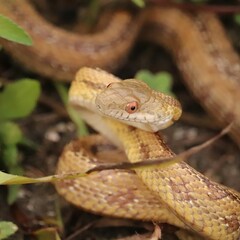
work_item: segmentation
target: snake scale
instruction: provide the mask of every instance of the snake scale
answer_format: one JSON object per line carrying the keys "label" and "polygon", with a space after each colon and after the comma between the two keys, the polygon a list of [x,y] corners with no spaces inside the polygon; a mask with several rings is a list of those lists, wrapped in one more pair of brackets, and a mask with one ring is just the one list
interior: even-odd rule
{"label": "snake scale", "polygon": [[[231,136],[240,145],[240,110],[236,103],[240,101],[239,89],[240,61],[229,42],[221,25],[215,15],[205,12],[194,14],[186,13],[177,9],[168,8],[150,7],[135,17],[126,12],[120,11],[115,14],[104,31],[91,35],[80,36],[58,28],[45,21],[26,0],[1,0],[0,5],[0,13],[10,17],[21,25],[32,36],[34,43],[33,47],[20,46],[6,41],[1,40],[1,45],[16,59],[24,64],[27,68],[49,77],[61,80],[72,80],[80,66],[96,66],[112,71],[126,56],[140,31],[144,31],[144,37],[163,45],[172,53],[183,75],[187,85],[205,108],[214,116],[218,115],[217,121],[224,125],[234,120]],[[232,190],[211,181],[183,162],[163,169],[137,170],[136,174],[130,171],[108,172],[101,172],[97,175],[91,175],[78,185],[78,180],[64,181],[57,186],[59,192],[72,202],[79,205],[78,198],[82,198],[81,206],[91,211],[124,217],[134,217],[138,219],[153,220],[170,223],[185,229],[194,231],[209,239],[238,239],[240,232],[240,205],[239,194]],[[160,156],[172,156],[172,152],[163,142],[160,136],[154,133],[150,133],[104,118],[112,132],[108,137],[118,146],[123,146],[129,161],[136,161],[156,158]],[[105,72],[84,68],[77,74],[77,80],[73,82],[72,89],[77,89],[76,93],[70,91],[70,96],[80,96],[82,91],[78,84],[95,96],[103,84],[107,86],[106,82],[99,81],[105,78],[108,83],[118,81],[115,77]],[[59,163],[58,172],[76,170],[79,156],[87,161],[91,160],[96,161],[94,156],[90,156],[79,147],[86,144],[83,139],[71,143],[65,150]],[[82,114],[88,119],[93,114],[81,109]],[[104,187],[109,199],[103,196],[104,191],[96,191],[100,186]],[[85,194],[90,194],[97,202],[87,200]],[[148,206],[147,211],[141,213],[144,203]],[[89,103],[91,106],[93,96],[88,95],[86,99],[91,99]],[[91,178],[99,183],[88,184]],[[120,181],[113,182],[113,178],[125,179]],[[129,190],[124,186],[135,186]],[[139,149],[133,155],[132,149]],[[113,190],[117,190],[115,195],[111,195]],[[126,216],[130,211],[133,216]],[[125,194],[127,198],[121,198]]]}

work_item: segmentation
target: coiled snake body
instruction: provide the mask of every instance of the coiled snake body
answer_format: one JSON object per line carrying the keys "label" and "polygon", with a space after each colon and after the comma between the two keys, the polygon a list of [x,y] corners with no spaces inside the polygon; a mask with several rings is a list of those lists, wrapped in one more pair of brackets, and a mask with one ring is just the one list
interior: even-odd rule
{"label": "coiled snake body", "polygon": [[[171,51],[184,77],[187,84],[203,106],[223,125],[234,121],[231,135],[236,142],[240,144],[240,109],[237,104],[240,100],[239,90],[240,86],[240,61],[226,37],[224,31],[216,17],[210,13],[188,14],[176,9],[149,8],[135,18],[125,12],[118,12],[103,32],[92,35],[81,36],[60,29],[46,22],[32,7],[26,0],[0,0],[0,13],[8,16],[19,23],[33,37],[34,45],[30,48],[0,40],[5,49],[28,68],[46,76],[62,80],[72,80],[78,68],[84,65],[104,68],[110,70],[114,69],[126,55],[135,40],[140,29],[144,28],[144,36],[165,46]],[[164,169],[138,170],[137,174],[139,178],[130,171],[106,171],[90,175],[87,179],[65,181],[57,185],[58,191],[70,201],[78,205],[81,197],[81,206],[89,210],[105,214],[171,223],[180,227],[197,232],[204,237],[211,239],[238,239],[240,232],[240,209],[239,194],[227,188],[212,182],[183,162]],[[124,148],[130,161],[137,161],[169,156],[173,154],[158,135],[127,126],[109,119],[98,116],[82,107],[94,109],[93,104],[96,95],[109,83],[119,81],[114,77],[104,72],[85,68],[78,73],[69,96],[79,98],[84,95],[86,105],[82,106],[79,101],[74,103],[81,105],[81,114],[94,126],[98,126],[100,131],[104,128],[111,129],[107,137],[114,141],[116,145]],[[87,161],[80,164],[87,169],[96,164],[94,155],[89,155],[78,146],[87,144],[84,139],[72,143],[66,148],[59,163],[58,172],[78,170],[78,162],[80,158]],[[91,119],[99,120],[97,125]],[[91,195],[95,200],[88,201]],[[131,212],[131,216],[126,215]]]}
{"label": "coiled snake body", "polygon": [[[57,184],[58,191],[73,203],[89,210],[113,216],[151,220],[171,223],[184,228],[192,230],[209,239],[237,239],[240,233],[240,199],[238,193],[211,181],[183,162],[161,169],[155,168],[136,170],[138,176],[153,193],[149,192],[131,171],[110,171],[94,174],[88,179],[67,180]],[[132,118],[127,117],[128,113],[127,104],[138,101],[139,110],[150,109],[148,118],[152,119],[157,110],[162,117],[166,111],[171,117],[167,120],[176,119],[180,116],[179,104],[170,97],[162,95],[158,98],[155,92],[151,93],[142,85],[126,83],[126,86],[118,83],[119,79],[105,72],[88,68],[81,68],[72,84],[69,95],[71,104],[75,106],[80,112],[82,117],[91,125],[114,142],[120,148],[124,150],[130,162],[134,162],[162,157],[168,157],[174,155],[157,133],[148,132],[122,123],[108,117],[99,115],[98,108],[102,111],[108,110],[106,114],[121,119],[125,112],[125,120],[120,120],[134,125],[133,119],[137,121],[138,117],[138,112],[131,114]],[[87,170],[95,165],[97,160],[93,156],[89,155],[80,147],[78,141],[67,146],[59,162],[58,173]],[[160,118],[156,121],[161,121],[166,124],[165,117]],[[146,129],[144,120],[142,128]],[[118,112],[113,112],[117,108]]]}

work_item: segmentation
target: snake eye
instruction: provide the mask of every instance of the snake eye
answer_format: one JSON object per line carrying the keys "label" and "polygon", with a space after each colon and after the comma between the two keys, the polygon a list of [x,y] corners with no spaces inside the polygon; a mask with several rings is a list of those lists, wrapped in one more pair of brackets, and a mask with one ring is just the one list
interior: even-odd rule
{"label": "snake eye", "polygon": [[109,88],[112,84],[113,83],[109,83],[106,87],[107,88]]}
{"label": "snake eye", "polygon": [[138,109],[138,102],[134,101],[129,103],[128,103],[125,108],[126,112],[128,112],[130,114],[135,113]]}

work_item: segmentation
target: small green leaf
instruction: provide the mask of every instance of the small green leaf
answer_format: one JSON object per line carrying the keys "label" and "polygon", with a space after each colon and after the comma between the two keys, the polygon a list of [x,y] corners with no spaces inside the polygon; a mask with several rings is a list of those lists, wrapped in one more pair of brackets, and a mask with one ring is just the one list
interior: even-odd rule
{"label": "small green leaf", "polygon": [[39,178],[33,179],[35,178],[30,178],[22,176],[11,174],[10,174],[0,171],[0,185],[8,185],[23,184],[36,183],[51,182],[52,180],[52,176],[48,177]]}
{"label": "small green leaf", "polygon": [[[19,185],[10,185],[12,186],[8,186],[8,192],[7,201],[9,205],[13,204],[16,200],[18,196],[19,190],[21,186]],[[12,166],[7,170],[12,174],[22,175],[23,174],[23,170],[21,166],[15,165],[13,166]]]}
{"label": "small green leaf", "polygon": [[169,95],[174,95],[171,89],[172,87],[172,76],[168,72],[164,72],[164,71],[159,73],[153,74],[150,71],[146,70],[141,70],[136,74],[135,78],[143,81],[148,84],[151,88],[157,91],[168,94]]}
{"label": "small green leaf", "polygon": [[34,233],[37,239],[38,240],[60,240],[60,238],[56,228],[50,227],[49,228],[45,228],[35,231],[35,233]]}
{"label": "small green leaf", "polygon": [[5,239],[14,234],[18,229],[18,227],[14,224],[12,222],[2,221],[0,223],[0,240]]}
{"label": "small green leaf", "polygon": [[33,141],[25,136],[22,136],[22,137],[19,143],[20,144],[24,146],[33,150],[37,151],[37,150],[39,146],[38,144],[37,144]]}
{"label": "small green leaf", "polygon": [[8,146],[4,146],[2,152],[3,152],[2,156],[4,163],[10,173],[10,170],[9,169],[14,166],[18,165],[18,152],[17,145],[6,145]]}
{"label": "small green leaf", "polygon": [[101,9],[101,5],[99,0],[90,0],[88,6],[85,18],[83,19],[87,24],[89,27],[93,26],[96,22]]}
{"label": "small green leaf", "polygon": [[42,183],[53,182],[61,180],[74,179],[81,177],[86,177],[87,175],[87,174],[83,172],[75,173],[69,173],[57,175],[53,175],[39,178],[31,178],[7,173],[0,171],[0,185],[10,185],[23,184],[38,183]]}
{"label": "small green leaf", "polygon": [[19,143],[22,139],[22,132],[18,125],[12,122],[0,122],[0,142],[4,144],[5,146],[10,145],[14,145]]}
{"label": "small green leaf", "polygon": [[[12,146],[15,147],[16,152],[15,152],[13,147],[13,149],[9,147],[10,146],[4,148],[4,150],[10,150],[14,153],[13,154],[15,153],[16,156],[12,156],[14,157],[11,159],[4,159],[4,162],[7,167],[9,173],[14,174],[21,175],[23,174],[23,170],[21,166],[20,166],[18,162],[17,153],[18,153],[16,145],[14,145]],[[8,186],[8,192],[7,201],[9,205],[13,204],[16,200],[18,195],[19,190],[21,186],[19,185],[11,185],[13,186]],[[4,157],[6,157],[5,155]]]}
{"label": "small green leaf", "polygon": [[[22,137],[22,133],[19,127],[15,123],[11,122],[3,122],[1,123],[0,124],[0,143],[2,143],[2,152],[1,156],[5,166],[7,167],[9,173],[13,174],[17,174],[19,175],[23,174],[23,170],[18,161],[18,151],[17,144],[21,141]],[[17,198],[18,192],[20,186],[9,186],[8,189],[8,204],[12,204]]]}
{"label": "small green leaf", "polygon": [[0,37],[4,38],[8,40],[23,44],[28,46],[32,45],[32,41],[29,35],[19,26],[10,19],[0,14]]}
{"label": "small green leaf", "polygon": [[132,2],[136,5],[141,8],[145,7],[145,1],[143,0],[132,0]]}
{"label": "small green leaf", "polygon": [[239,25],[240,25],[240,14],[235,14],[234,17],[235,22]]}
{"label": "small green leaf", "polygon": [[19,185],[10,185],[12,186],[8,186],[8,190],[7,203],[10,205],[12,205],[17,199],[20,187],[22,186]]}
{"label": "small green leaf", "polygon": [[11,119],[24,117],[31,113],[35,106],[38,98],[40,94],[40,85],[38,81],[30,79],[23,79],[10,84],[9,84],[5,87],[4,91],[0,93],[0,120],[7,120]]}

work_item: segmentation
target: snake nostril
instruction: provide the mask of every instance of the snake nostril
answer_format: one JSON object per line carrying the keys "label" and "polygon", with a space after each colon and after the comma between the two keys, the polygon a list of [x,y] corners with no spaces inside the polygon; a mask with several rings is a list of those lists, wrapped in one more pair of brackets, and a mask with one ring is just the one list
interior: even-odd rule
{"label": "snake nostril", "polygon": [[109,83],[106,87],[107,88],[109,88],[112,84],[113,83]]}

